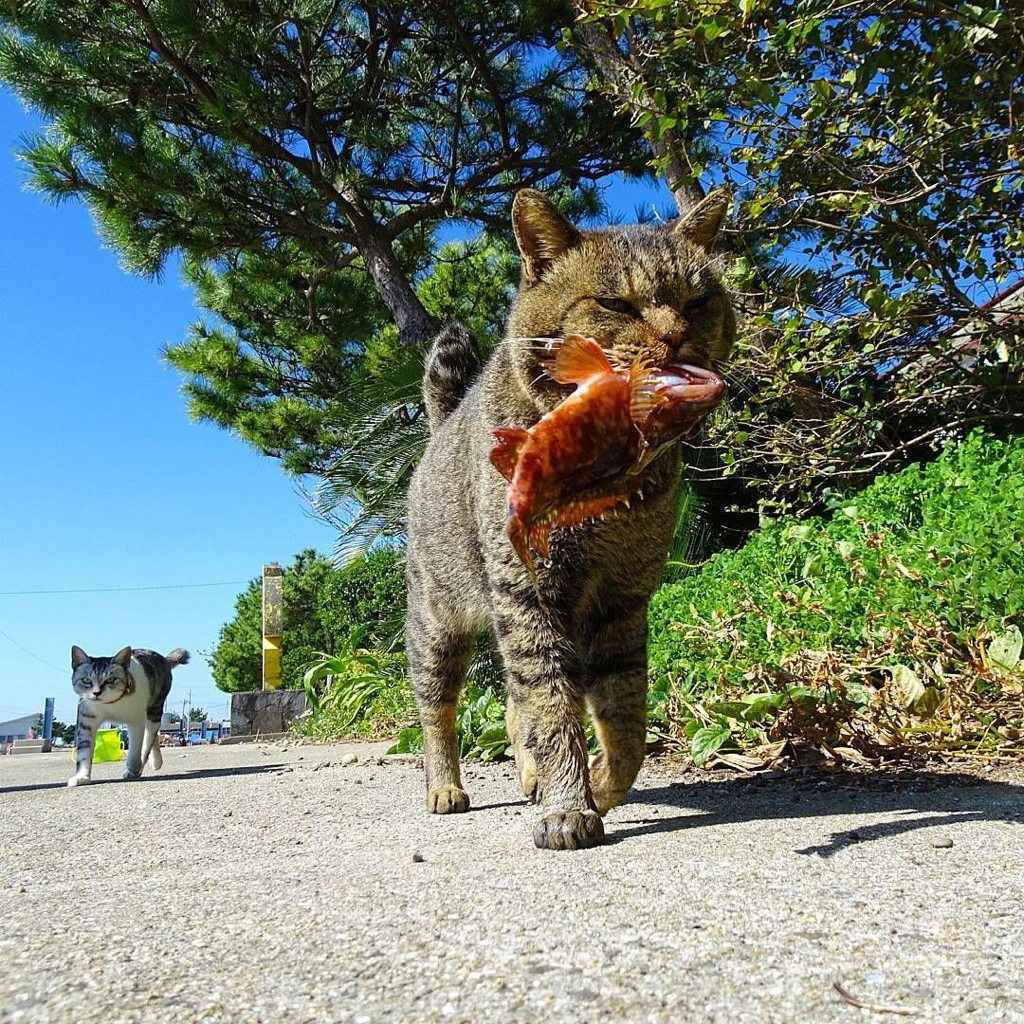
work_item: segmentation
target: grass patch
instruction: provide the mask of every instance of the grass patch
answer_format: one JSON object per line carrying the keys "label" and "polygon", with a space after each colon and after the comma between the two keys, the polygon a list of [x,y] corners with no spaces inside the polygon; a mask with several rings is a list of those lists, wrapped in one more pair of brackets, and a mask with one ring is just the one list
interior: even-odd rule
{"label": "grass patch", "polygon": [[1021,757],[1020,619],[1024,600],[1024,549],[1019,540],[1024,517],[1024,438],[1003,442],[976,433],[932,463],[880,478],[854,498],[831,497],[831,516],[766,523],[740,550],[720,553],[689,578],[662,587],[651,602],[651,677],[661,686],[673,741],[686,743],[698,762],[754,745],[762,758],[788,753],[798,743],[821,756],[865,760],[908,753]]}

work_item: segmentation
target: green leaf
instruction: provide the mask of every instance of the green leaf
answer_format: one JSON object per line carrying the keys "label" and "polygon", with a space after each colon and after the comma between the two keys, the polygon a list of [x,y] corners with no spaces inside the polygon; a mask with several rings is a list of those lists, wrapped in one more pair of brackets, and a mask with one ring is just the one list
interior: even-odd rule
{"label": "green leaf", "polygon": [[1012,625],[1006,632],[989,642],[987,653],[989,662],[997,672],[1004,675],[1014,670],[1019,663],[1024,645],[1024,636],[1018,626]]}
{"label": "green leaf", "polygon": [[801,574],[803,578],[808,578],[818,575],[821,570],[823,562],[819,555],[811,554],[805,560]]}
{"label": "green leaf", "polygon": [[883,307],[886,297],[886,293],[880,288],[875,287],[867,290],[863,295],[863,301],[872,311],[878,313]]}
{"label": "green leaf", "polygon": [[509,738],[506,729],[502,724],[489,727],[480,733],[477,739],[477,744],[481,747],[488,747],[499,745],[503,747],[508,744]]}
{"label": "green leaf", "polygon": [[716,17],[701,23],[700,28],[703,34],[705,41],[709,42],[715,39],[727,31],[729,27],[729,20],[723,17]]}
{"label": "green leaf", "polygon": [[423,744],[422,727],[408,727],[400,731],[397,742],[385,753],[391,754],[414,753],[423,753]]}
{"label": "green leaf", "polygon": [[740,719],[748,707],[743,701],[724,701],[720,702],[711,703],[707,705],[708,710],[715,714],[719,714],[734,719]]}
{"label": "green leaf", "polygon": [[699,728],[693,736],[691,743],[691,755],[696,765],[701,766],[705,764],[713,754],[731,739],[731,730],[727,725],[717,724]]}
{"label": "green leaf", "polygon": [[779,694],[761,695],[756,699],[750,702],[741,717],[745,722],[753,723],[773,718],[780,707],[786,700],[785,695]]}

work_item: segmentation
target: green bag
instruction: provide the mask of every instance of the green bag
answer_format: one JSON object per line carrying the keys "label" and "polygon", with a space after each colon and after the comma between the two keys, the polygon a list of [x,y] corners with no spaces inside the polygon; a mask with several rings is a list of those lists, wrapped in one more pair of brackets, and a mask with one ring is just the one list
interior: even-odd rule
{"label": "green bag", "polygon": [[123,760],[124,752],[121,746],[119,729],[102,729],[97,731],[93,763],[116,761]]}

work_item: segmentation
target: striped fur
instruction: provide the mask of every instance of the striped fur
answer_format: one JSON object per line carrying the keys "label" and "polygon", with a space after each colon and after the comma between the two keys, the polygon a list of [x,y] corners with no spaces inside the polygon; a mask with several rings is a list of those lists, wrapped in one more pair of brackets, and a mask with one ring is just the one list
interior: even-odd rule
{"label": "striped fur", "polygon": [[72,787],[90,783],[97,730],[106,722],[126,727],[129,739],[124,780],[134,780],[141,777],[143,766],[148,763],[154,771],[163,766],[157,732],[172,682],[172,669],[189,662],[189,652],[181,648],[173,650],[166,657],[150,650],[126,647],[112,657],[91,657],[75,645],[72,649],[72,685],[79,698],[76,732],[76,773],[67,784]]}
{"label": "striped fur", "polygon": [[[613,518],[553,533],[550,562],[539,570],[539,594],[505,535],[505,481],[489,462],[493,427],[530,427],[559,401],[563,393],[541,371],[542,347],[536,340],[576,333],[594,338],[623,365],[640,355],[660,365],[671,359],[712,365],[727,355],[736,330],[732,307],[709,251],[726,212],[722,197],[712,197],[674,226],[639,226],[579,232],[541,194],[527,189],[515,198],[513,224],[523,261],[523,277],[504,338],[478,376],[463,332],[450,324],[435,342],[427,366],[426,393],[433,435],[409,491],[407,652],[423,720],[428,810],[437,813],[465,811],[470,800],[461,782],[454,724],[456,705],[475,634],[492,628],[505,664],[509,698],[508,727],[524,792],[544,808],[533,838],[540,848],[573,849],[595,845],[604,834],[600,816],[623,799],[639,769],[645,749],[647,602],[661,574],[671,537],[680,471],[679,445],[654,461],[644,474],[644,499]],[[589,712],[602,746],[602,754],[589,766],[582,719]],[[608,296],[627,299],[636,315],[613,312],[595,301]]]}
{"label": "striped fur", "polygon": [[424,395],[431,431],[436,430],[460,403],[466,392],[481,370],[481,358],[475,342],[465,327],[452,321],[434,338],[426,358],[424,370]]}

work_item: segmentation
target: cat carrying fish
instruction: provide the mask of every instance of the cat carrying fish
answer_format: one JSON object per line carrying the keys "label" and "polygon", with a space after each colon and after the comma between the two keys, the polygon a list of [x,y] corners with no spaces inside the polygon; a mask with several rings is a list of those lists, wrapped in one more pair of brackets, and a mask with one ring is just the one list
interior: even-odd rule
{"label": "cat carrying fish", "polygon": [[638,357],[624,372],[616,369],[595,340],[572,334],[557,346],[555,358],[543,366],[557,384],[576,386],[574,391],[529,429],[497,428],[492,431],[499,443],[490,452],[491,462],[509,482],[507,536],[532,577],[536,578],[531,548],[536,549],[544,560],[548,560],[550,532],[556,527],[573,527],[603,516],[642,492],[642,471],[663,444],[693,430],[720,401],[725,389],[724,382],[702,368],[683,365],[657,371]]}
{"label": "cat carrying fish", "polygon": [[[524,188],[514,199],[511,222],[522,260],[522,277],[503,339],[484,363],[468,330],[453,322],[433,340],[425,363],[424,396],[432,437],[409,485],[406,648],[423,726],[428,811],[443,814],[468,810],[470,798],[461,781],[456,723],[459,696],[478,633],[493,632],[505,670],[508,698],[506,723],[524,793],[543,807],[532,837],[540,848],[566,850],[595,846],[604,836],[602,818],[630,789],[646,753],[647,603],[661,577],[675,525],[683,462],[681,441],[722,398],[726,389],[719,371],[735,340],[736,321],[714,248],[730,202],[724,193],[712,193],[676,222],[579,230],[541,192]],[[602,752],[590,761],[583,715],[591,720]],[[575,356],[559,369],[556,346],[575,335]]]}

